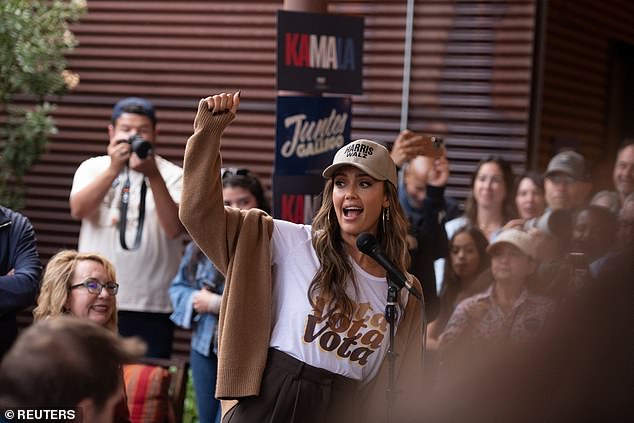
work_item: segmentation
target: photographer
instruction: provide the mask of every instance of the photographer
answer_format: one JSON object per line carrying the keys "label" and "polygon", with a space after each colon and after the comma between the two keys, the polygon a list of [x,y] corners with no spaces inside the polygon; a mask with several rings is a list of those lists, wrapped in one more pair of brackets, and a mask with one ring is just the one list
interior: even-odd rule
{"label": "photographer", "polygon": [[587,204],[588,196],[592,189],[592,185],[588,168],[584,156],[574,151],[564,151],[554,156],[550,161],[544,176],[545,195],[547,203],[548,209],[555,210],[562,209],[574,212]]}
{"label": "photographer", "polygon": [[170,357],[174,326],[169,319],[171,308],[167,290],[178,269],[181,255],[183,229],[178,218],[178,204],[181,192],[182,169],[155,154],[157,130],[154,106],[146,99],[130,97],[120,101],[114,106],[108,131],[109,139],[106,156],[93,157],[83,162],[75,173],[70,196],[71,215],[82,221],[78,245],[79,252],[99,252],[115,264],[120,285],[118,296],[119,308],[119,331],[124,336],[138,335],[148,343],[148,357]]}

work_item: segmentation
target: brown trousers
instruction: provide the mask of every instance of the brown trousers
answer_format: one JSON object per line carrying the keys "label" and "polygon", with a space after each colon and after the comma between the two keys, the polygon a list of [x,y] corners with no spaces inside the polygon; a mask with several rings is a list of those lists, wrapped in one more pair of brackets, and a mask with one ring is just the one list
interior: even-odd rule
{"label": "brown trousers", "polygon": [[224,423],[251,423],[255,422],[284,423],[301,423],[344,422],[354,421],[356,408],[354,401],[357,383],[353,380],[307,364],[270,347],[259,396],[240,399],[237,405],[227,411],[222,421]]}

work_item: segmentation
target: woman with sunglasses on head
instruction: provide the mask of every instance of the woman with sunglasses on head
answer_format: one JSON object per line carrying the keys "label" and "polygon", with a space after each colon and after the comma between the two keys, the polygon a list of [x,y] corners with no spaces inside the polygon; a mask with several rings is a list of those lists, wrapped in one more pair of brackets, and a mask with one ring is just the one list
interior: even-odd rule
{"label": "woman with sunglasses on head", "polygon": [[221,171],[223,192],[224,205],[235,208],[247,210],[251,208],[257,208],[269,214],[270,214],[270,207],[269,202],[265,195],[264,190],[260,181],[256,176],[247,169],[243,168],[226,168]]}
{"label": "woman with sunglasses on head", "polygon": [[[235,117],[240,99],[238,94],[222,94],[202,99],[194,123],[195,131],[187,143],[184,164],[184,187],[179,216],[193,238],[226,276],[219,323],[220,337],[217,398],[238,401],[231,404],[223,402],[223,422],[281,421],[330,422],[385,421],[389,367],[386,358],[388,343],[388,326],[383,315],[387,301],[386,271],[356,247],[358,234],[368,232],[374,235],[385,254],[420,292],[420,283],[406,272],[408,255],[406,242],[407,222],[400,206],[396,189],[396,168],[386,148],[370,140],[357,140],[341,148],[323,175],[326,180],[321,206],[314,219],[312,227],[273,219],[260,211],[223,207],[220,173],[220,137]],[[423,336],[422,308],[417,299],[406,290],[401,290],[397,300],[398,316],[395,340],[396,362],[394,368],[397,392],[395,421],[415,421],[416,407],[421,405]],[[406,417],[398,413],[414,412]]]}
{"label": "woman with sunglasses on head", "polygon": [[[33,311],[35,321],[43,320],[53,316],[68,315],[89,320],[112,331],[117,333],[117,317],[116,296],[119,286],[116,282],[116,276],[114,267],[110,261],[100,254],[94,253],[80,253],[74,250],[63,250],[51,257],[44,272],[36,307]],[[129,412],[123,382],[123,374],[121,374],[122,388],[122,397],[115,410],[114,422],[129,422]]]}
{"label": "woman with sunglasses on head", "polygon": [[[169,291],[174,311],[170,318],[176,325],[192,331],[190,358],[199,422],[210,423],[219,420],[220,403],[214,396],[217,372],[217,329],[218,317],[224,284],[224,277],[193,241],[187,246],[177,274],[173,280]],[[270,209],[259,179],[247,169],[226,168],[221,171],[224,205],[244,210],[256,208],[270,214]]]}

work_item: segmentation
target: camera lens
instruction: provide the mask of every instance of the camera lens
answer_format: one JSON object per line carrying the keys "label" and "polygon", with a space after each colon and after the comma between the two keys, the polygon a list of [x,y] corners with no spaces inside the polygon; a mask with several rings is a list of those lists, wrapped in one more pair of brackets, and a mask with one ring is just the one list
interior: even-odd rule
{"label": "camera lens", "polygon": [[144,159],[152,152],[152,144],[145,140],[137,134],[130,137],[128,141],[131,145],[132,150],[139,158]]}

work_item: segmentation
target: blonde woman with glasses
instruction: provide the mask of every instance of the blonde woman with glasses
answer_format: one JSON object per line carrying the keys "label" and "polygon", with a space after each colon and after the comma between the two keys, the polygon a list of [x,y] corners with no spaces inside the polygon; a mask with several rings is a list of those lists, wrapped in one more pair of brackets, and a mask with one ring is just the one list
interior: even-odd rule
{"label": "blonde woman with glasses", "polygon": [[[64,250],[59,252],[49,260],[44,273],[36,307],[33,312],[35,321],[43,320],[53,316],[68,315],[89,320],[116,333],[117,329],[117,312],[116,297],[119,286],[116,282],[116,275],[114,267],[111,262],[101,255],[96,253],[80,253],[74,250]],[[122,397],[115,410],[114,422],[129,422],[129,412],[124,391]]]}

